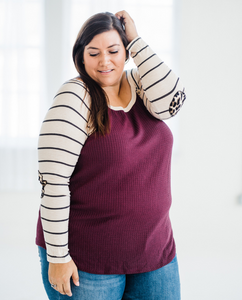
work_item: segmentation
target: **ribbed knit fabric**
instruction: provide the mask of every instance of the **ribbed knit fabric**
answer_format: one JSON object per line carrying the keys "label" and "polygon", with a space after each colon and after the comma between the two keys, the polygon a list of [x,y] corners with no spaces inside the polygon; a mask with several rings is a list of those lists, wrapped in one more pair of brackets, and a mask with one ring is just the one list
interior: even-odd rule
{"label": "ribbed knit fabric", "polygon": [[[126,274],[146,272],[157,269],[169,263],[175,257],[175,248],[169,216],[169,210],[171,203],[170,178],[170,166],[172,146],[172,134],[165,123],[153,117],[146,109],[142,100],[138,97],[134,105],[129,112],[110,110],[111,128],[110,134],[105,137],[96,137],[92,134],[86,141],[70,181],[71,203],[69,225],[69,248],[70,254],[80,270],[97,274]],[[44,245],[44,238],[41,243]]]}

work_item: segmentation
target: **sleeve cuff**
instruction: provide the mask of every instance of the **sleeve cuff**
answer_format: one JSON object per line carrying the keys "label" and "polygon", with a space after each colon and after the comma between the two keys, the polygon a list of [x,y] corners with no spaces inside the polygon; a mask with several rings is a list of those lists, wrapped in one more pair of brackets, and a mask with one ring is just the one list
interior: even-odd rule
{"label": "sleeve cuff", "polygon": [[55,257],[49,257],[51,256],[47,255],[47,261],[51,263],[67,263],[72,260],[71,256],[69,254],[65,257],[61,258]]}

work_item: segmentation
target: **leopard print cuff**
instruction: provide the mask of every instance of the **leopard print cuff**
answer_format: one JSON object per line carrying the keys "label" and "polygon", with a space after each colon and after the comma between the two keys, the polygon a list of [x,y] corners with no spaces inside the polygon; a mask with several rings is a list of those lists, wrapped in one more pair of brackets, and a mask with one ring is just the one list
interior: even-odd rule
{"label": "leopard print cuff", "polygon": [[45,185],[46,187],[47,181],[45,180],[43,180],[43,176],[38,170],[39,177],[40,178],[38,178],[42,186],[41,197],[42,199],[44,197],[45,189]]}
{"label": "leopard print cuff", "polygon": [[178,91],[174,96],[169,108],[169,112],[171,116],[172,116],[176,115],[178,111],[179,111],[183,104],[186,98],[186,96],[184,92],[182,91]]}

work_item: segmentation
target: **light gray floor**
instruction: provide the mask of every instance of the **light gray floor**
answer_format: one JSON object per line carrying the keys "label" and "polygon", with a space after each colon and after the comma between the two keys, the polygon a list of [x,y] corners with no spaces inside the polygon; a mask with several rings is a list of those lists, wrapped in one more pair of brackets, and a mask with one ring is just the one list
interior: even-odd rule
{"label": "light gray floor", "polygon": [[38,211],[38,197],[37,193],[14,194],[0,194],[1,207],[0,214],[0,250],[1,254],[0,259],[0,284],[1,286],[0,299],[5,300],[43,300],[48,299],[43,288],[41,280],[39,261],[37,249],[35,245],[35,230]]}
{"label": "light gray floor", "polygon": [[[39,260],[37,250],[34,244],[36,222],[38,211],[38,205],[39,197],[38,193],[30,193],[28,194],[0,194],[1,207],[0,216],[0,266],[1,270],[0,281],[1,288],[0,299],[7,300],[47,300],[42,284],[40,274]],[[227,256],[212,254],[208,256],[202,253],[188,253],[182,249],[178,252],[178,257],[180,268],[182,291],[182,300],[242,300],[242,261],[240,257],[233,256],[233,249],[231,249],[231,255]],[[191,245],[187,245],[184,249],[190,249]]]}

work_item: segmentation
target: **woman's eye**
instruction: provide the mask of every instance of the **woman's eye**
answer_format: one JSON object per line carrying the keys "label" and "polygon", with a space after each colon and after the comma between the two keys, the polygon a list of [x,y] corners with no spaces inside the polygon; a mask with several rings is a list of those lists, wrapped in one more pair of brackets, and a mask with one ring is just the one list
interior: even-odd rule
{"label": "woman's eye", "polygon": [[118,53],[118,50],[114,51],[110,51],[110,54],[113,54]]}
{"label": "woman's eye", "polygon": [[92,57],[94,57],[98,55],[98,53],[92,54],[90,53],[89,55]]}

